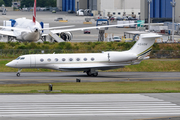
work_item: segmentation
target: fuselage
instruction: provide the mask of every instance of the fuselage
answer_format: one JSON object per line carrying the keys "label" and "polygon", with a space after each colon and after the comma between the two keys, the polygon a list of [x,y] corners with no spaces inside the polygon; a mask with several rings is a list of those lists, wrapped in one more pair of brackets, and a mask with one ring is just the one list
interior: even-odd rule
{"label": "fuselage", "polygon": [[78,71],[76,70],[83,71],[87,71],[90,69],[101,70],[105,70],[123,67],[127,65],[130,65],[134,63],[137,59],[137,55],[129,52],[130,51],[118,52],[113,52],[109,51],[111,52],[96,53],[92,53],[72,54],[39,54],[25,55],[21,56],[7,64],[5,65],[7,66],[21,69],[26,68],[42,68],[58,70],[69,71]]}
{"label": "fuselage", "polygon": [[[38,41],[40,39],[42,31],[41,33],[41,30],[42,28],[40,24],[39,25],[39,21],[38,23],[37,20],[35,24],[32,20],[24,18],[19,18],[14,20],[16,21],[16,22],[14,26],[12,27],[20,28],[19,30],[15,30],[14,31],[14,35],[15,35],[17,40],[22,41],[30,41],[30,42],[34,41]],[[21,29],[22,27],[22,30],[20,30]]]}

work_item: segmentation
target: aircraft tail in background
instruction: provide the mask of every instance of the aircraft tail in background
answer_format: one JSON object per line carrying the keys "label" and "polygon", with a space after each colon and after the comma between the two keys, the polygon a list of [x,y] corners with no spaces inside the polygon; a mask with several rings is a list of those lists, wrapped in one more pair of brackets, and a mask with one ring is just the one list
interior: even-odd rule
{"label": "aircraft tail in background", "polygon": [[36,23],[36,0],[34,0],[34,4],[33,15],[33,21],[35,25]]}

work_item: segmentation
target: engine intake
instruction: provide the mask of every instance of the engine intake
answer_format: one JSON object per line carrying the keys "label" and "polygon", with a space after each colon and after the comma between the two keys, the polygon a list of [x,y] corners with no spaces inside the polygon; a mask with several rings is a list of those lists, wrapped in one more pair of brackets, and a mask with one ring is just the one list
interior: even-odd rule
{"label": "engine intake", "polygon": [[62,39],[65,41],[71,41],[73,37],[73,34],[70,32],[63,32],[56,34]]}

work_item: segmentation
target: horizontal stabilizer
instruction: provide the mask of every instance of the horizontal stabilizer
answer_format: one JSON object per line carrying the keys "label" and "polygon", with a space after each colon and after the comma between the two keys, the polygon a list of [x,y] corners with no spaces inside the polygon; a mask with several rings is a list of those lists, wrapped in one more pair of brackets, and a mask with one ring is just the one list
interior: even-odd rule
{"label": "horizontal stabilizer", "polygon": [[153,34],[155,33],[151,33],[147,34],[143,34],[141,38],[158,38],[162,36],[163,35]]}

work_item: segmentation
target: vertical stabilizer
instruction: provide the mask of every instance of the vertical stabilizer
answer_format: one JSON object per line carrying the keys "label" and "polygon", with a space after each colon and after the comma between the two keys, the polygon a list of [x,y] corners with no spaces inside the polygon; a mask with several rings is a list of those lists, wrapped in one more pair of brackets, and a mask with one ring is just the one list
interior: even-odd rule
{"label": "vertical stabilizer", "polygon": [[36,23],[36,0],[34,0],[34,4],[33,15],[33,21],[35,25]]}
{"label": "vertical stabilizer", "polygon": [[138,41],[136,43],[129,51],[136,54],[138,56],[136,57],[142,58],[140,57],[144,58],[145,57],[151,52],[153,44],[154,44],[156,38],[158,38],[162,36],[154,33],[150,33],[148,34],[141,34]]}

